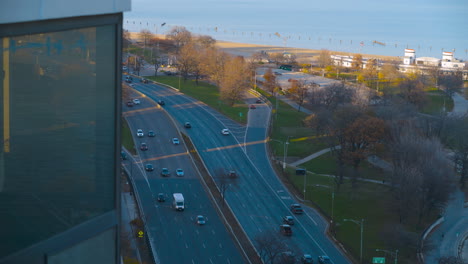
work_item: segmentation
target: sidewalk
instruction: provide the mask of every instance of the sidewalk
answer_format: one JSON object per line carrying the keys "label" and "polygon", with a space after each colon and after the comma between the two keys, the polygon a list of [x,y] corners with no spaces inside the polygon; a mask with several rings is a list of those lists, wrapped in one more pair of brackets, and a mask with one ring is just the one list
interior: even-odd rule
{"label": "sidewalk", "polygon": [[138,217],[138,213],[137,213],[135,201],[133,195],[129,192],[121,192],[121,218],[122,230],[126,232],[130,241],[130,246],[131,254],[129,251],[129,256],[136,257],[138,263],[142,263],[141,257],[138,249],[136,244],[135,237],[136,232],[130,222]]}

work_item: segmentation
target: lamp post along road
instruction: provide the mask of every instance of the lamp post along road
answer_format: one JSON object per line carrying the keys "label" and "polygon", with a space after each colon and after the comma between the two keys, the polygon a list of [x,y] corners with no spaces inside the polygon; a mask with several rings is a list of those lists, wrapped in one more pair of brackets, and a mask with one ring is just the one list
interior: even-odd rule
{"label": "lamp post along road", "polygon": [[361,221],[359,221],[351,219],[343,219],[344,222],[349,221],[357,224],[360,225],[360,263],[362,263],[362,257],[363,241],[363,229],[364,219],[361,219]]}

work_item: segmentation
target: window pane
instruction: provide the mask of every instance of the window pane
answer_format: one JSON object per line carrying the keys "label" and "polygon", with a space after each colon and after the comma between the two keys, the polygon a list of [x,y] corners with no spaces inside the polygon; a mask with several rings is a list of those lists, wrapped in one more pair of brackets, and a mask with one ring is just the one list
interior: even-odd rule
{"label": "window pane", "polygon": [[0,246],[0,257],[6,255],[70,228],[102,213],[114,209],[115,167],[115,124],[116,120],[115,105],[115,75],[116,55],[115,25],[104,26],[0,39],[0,76],[2,80],[0,84],[1,113],[0,170],[0,237],[9,244]]}

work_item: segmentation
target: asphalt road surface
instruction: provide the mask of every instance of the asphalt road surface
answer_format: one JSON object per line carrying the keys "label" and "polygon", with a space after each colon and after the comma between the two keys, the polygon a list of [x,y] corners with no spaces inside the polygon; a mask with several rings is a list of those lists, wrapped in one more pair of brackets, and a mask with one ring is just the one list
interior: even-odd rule
{"label": "asphalt road surface", "polygon": [[[253,126],[248,129],[225,117],[202,103],[184,95],[175,90],[152,84],[136,85],[136,89],[155,101],[162,99],[166,102],[164,109],[178,122],[181,129],[184,122],[191,122],[192,128],[185,131],[194,143],[211,174],[220,186],[223,181],[223,175],[230,170],[235,170],[239,176],[235,179],[230,179],[226,194],[226,200],[249,237],[256,244],[255,239],[261,234],[267,234],[273,236],[280,236],[279,229],[282,216],[292,215],[289,209],[290,204],[298,202],[279,181],[266,156],[265,143],[266,127],[268,106],[264,105],[258,107],[249,114],[249,118],[258,119]],[[351,263],[338,248],[330,240],[324,233],[326,224],[316,212],[310,209],[306,209],[306,213],[301,215],[294,215],[296,223],[293,227],[293,235],[289,237],[282,237],[290,250],[299,256],[305,253],[315,256],[328,255],[335,264]],[[227,128],[231,131],[231,135],[222,135],[220,130]]]}
{"label": "asphalt road surface", "polygon": [[[161,263],[244,263],[243,259],[220,219],[202,186],[178,131],[169,118],[154,102],[139,95],[141,104],[131,107],[123,106],[123,112],[129,124],[137,147],[143,142],[148,145],[148,150],[144,151],[138,149],[138,156],[132,157],[122,163],[132,175],[142,204],[147,224],[151,233],[152,243],[157,252],[157,257]],[[184,195],[186,209],[182,212],[174,210],[172,206],[172,194],[178,192]],[[196,215],[203,215],[207,221],[205,225],[197,225],[196,220]],[[170,172],[170,177],[162,177],[160,173],[162,168],[168,168]],[[157,202],[157,193],[164,193],[166,202]],[[183,168],[185,176],[177,177],[175,172],[176,168]],[[151,164],[155,167],[154,171],[144,171],[145,164]],[[137,129],[142,129],[146,136],[142,137],[136,136]],[[171,142],[173,137],[178,137],[181,145],[175,145]],[[152,129],[155,133],[155,137],[148,137],[146,133]]]}

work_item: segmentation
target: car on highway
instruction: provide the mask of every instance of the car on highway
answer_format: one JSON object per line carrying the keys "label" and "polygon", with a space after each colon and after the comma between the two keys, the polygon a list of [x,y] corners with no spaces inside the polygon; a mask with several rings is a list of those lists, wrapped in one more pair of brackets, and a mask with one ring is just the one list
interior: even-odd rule
{"label": "car on highway", "polygon": [[304,254],[301,258],[301,260],[302,264],[311,264],[313,263],[313,259],[311,255],[309,254]]}
{"label": "car on highway", "polygon": [[256,109],[256,106],[252,104],[250,105],[250,109]]}
{"label": "car on highway", "polygon": [[282,218],[284,224],[293,225],[294,225],[294,218],[291,216],[284,216],[283,219]]}
{"label": "car on highway", "polygon": [[184,172],[183,169],[179,168],[177,169],[176,170],[176,175],[179,177],[183,177],[184,176]]}
{"label": "car on highway", "polygon": [[205,216],[199,215],[197,217],[197,224],[200,225],[204,225],[206,222],[205,218],[203,217]]}
{"label": "car on highway", "polygon": [[159,193],[157,197],[158,202],[165,202],[165,198],[164,193]]}
{"label": "car on highway", "polygon": [[189,122],[185,122],[184,127],[187,128],[191,128],[191,124]]}
{"label": "car on highway", "polygon": [[180,143],[178,138],[172,138],[172,143],[175,145],[179,145]]}
{"label": "car on highway", "polygon": [[290,208],[293,213],[296,214],[302,214],[303,212],[303,210],[300,204],[291,204]]}
{"label": "car on highway", "polygon": [[159,100],[157,103],[162,106],[166,104],[165,103],[163,100]]}
{"label": "car on highway", "polygon": [[122,160],[126,160],[127,158],[127,153],[123,151],[121,151],[121,158]]}
{"label": "car on highway", "polygon": [[126,103],[127,107],[133,107],[134,105],[135,104],[131,101],[129,101]]}
{"label": "car on highway", "polygon": [[139,99],[133,99],[133,103],[136,105],[140,105],[140,103],[141,103]]}
{"label": "car on highway", "polygon": [[147,137],[155,137],[155,132],[153,130],[149,130],[147,135],[149,136]]}
{"label": "car on highway", "polygon": [[236,171],[232,170],[231,169],[228,173],[228,177],[234,178],[238,176],[237,175]]}
{"label": "car on highway", "polygon": [[331,259],[327,256],[318,256],[318,263],[321,264],[332,264]]}
{"label": "car on highway", "polygon": [[280,225],[280,231],[283,235],[287,236],[291,236],[292,234],[292,229],[290,225],[284,224],[282,225]]}
{"label": "car on highway", "polygon": [[261,99],[257,99],[256,102],[258,104],[262,103],[263,101]]}
{"label": "car on highway", "polygon": [[140,148],[143,152],[144,151],[148,150],[148,147],[146,143],[142,143],[140,144]]}
{"label": "car on highway", "polygon": [[170,176],[170,172],[169,171],[167,168],[162,168],[161,172],[161,176],[166,177]]}
{"label": "car on highway", "polygon": [[143,130],[141,129],[137,129],[137,137],[143,137],[144,135]]}
{"label": "car on highway", "polygon": [[148,171],[154,171],[154,168],[152,164],[146,164],[145,166],[145,170]]}
{"label": "car on highway", "polygon": [[142,82],[146,84],[148,83],[148,80],[143,78],[142,77],[141,82]]}
{"label": "car on highway", "polygon": [[227,129],[222,129],[221,132],[222,135],[229,135],[230,133],[231,132]]}

